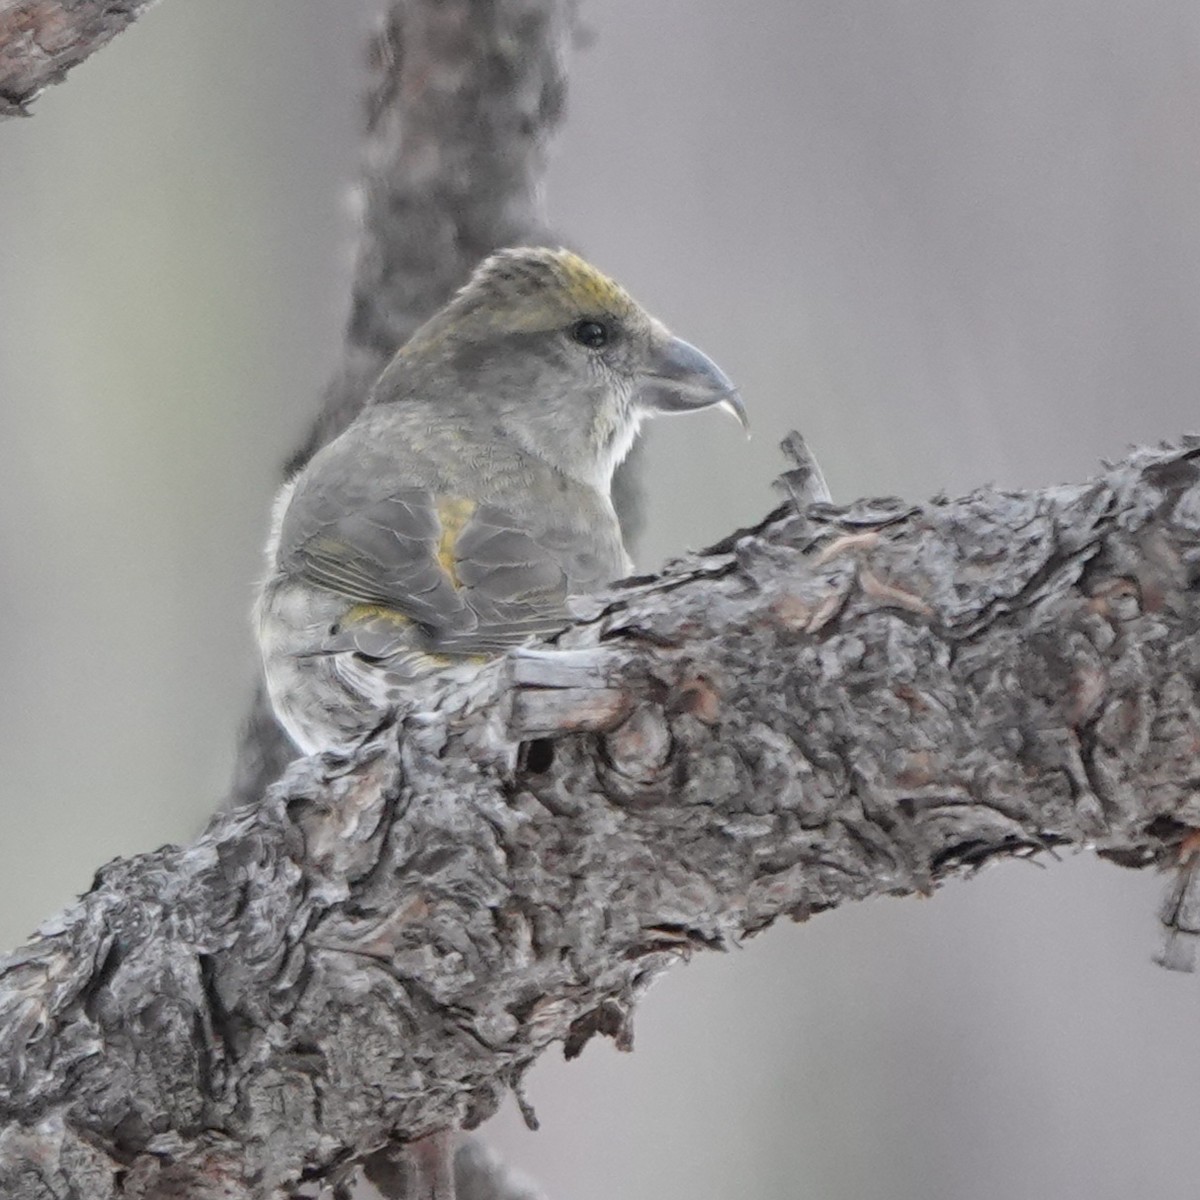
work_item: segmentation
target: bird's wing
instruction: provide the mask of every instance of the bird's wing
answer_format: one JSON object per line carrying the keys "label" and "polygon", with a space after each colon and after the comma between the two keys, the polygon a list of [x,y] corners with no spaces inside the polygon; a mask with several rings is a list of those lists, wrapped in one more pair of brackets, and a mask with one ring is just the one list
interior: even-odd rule
{"label": "bird's wing", "polygon": [[291,576],[347,598],[354,605],[326,648],[351,649],[376,660],[415,649],[411,621],[419,625],[421,646],[427,652],[463,655],[495,653],[532,635],[553,632],[566,622],[569,560],[555,535],[535,537],[514,516],[495,506],[437,494],[426,488],[404,488],[346,511],[341,505],[318,497],[290,505],[281,531],[280,566]]}

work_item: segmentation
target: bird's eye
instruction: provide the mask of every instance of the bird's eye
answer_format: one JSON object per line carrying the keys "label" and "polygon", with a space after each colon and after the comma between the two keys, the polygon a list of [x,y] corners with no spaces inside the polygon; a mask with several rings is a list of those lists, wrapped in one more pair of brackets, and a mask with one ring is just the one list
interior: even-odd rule
{"label": "bird's eye", "polygon": [[577,322],[571,329],[571,336],[576,342],[593,349],[603,347],[610,339],[610,330],[606,324],[592,319],[584,319]]}

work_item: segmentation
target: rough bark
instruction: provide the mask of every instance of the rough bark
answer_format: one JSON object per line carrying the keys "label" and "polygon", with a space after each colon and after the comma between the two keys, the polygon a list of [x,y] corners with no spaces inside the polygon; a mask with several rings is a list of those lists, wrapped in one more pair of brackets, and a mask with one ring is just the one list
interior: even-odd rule
{"label": "rough bark", "polygon": [[[869,895],[929,893],[946,879],[1002,857],[1089,846],[1126,865],[1173,864],[1200,811],[1195,778],[1200,732],[1200,439],[1178,449],[1141,452],[1087,484],[1026,494],[987,491],[913,508],[892,500],[783,509],[710,550],[596,599],[553,648],[527,648],[441,689],[434,709],[377,732],[350,760],[300,760],[259,804],[218,816],[199,842],[107,865],[88,894],[0,970],[0,1192],[6,1196],[274,1196],[302,1177],[332,1179],[385,1142],[485,1120],[543,1050],[560,1042],[570,1057],[597,1032],[629,1045],[634,1002],[656,974],[698,950],[724,948],[786,916],[798,920]],[[1195,938],[1194,901],[1173,906],[1178,936]]]}
{"label": "rough bark", "polygon": [[29,106],[47,86],[61,81],[67,72],[119,34],[148,9],[157,0],[0,0],[0,118],[31,115]]}
{"label": "rough bark", "polygon": [[[351,305],[341,364],[327,390],[316,422],[286,467],[288,475],[351,421],[386,362],[426,317],[439,308],[485,255],[502,246],[561,242],[547,227],[541,189],[550,141],[563,117],[566,90],[566,56],[574,31],[574,0],[393,0],[371,45],[360,192],[360,224]],[[296,752],[279,729],[261,688],[253,701],[241,743],[231,797],[234,803],[248,801],[277,777]]]}

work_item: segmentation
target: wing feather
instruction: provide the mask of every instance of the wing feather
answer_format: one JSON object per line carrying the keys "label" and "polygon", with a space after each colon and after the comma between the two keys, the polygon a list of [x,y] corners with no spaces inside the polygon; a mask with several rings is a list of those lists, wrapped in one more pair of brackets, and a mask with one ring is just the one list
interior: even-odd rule
{"label": "wing feather", "polygon": [[351,651],[375,663],[410,656],[416,648],[430,654],[467,655],[497,653],[532,636],[552,633],[566,624],[570,569],[562,551],[572,543],[564,530],[552,529],[549,536],[535,536],[511,513],[496,506],[436,495],[430,488],[405,488],[347,511],[327,497],[289,506],[280,535],[280,564],[289,574],[345,597],[352,606],[326,646],[326,652]]}

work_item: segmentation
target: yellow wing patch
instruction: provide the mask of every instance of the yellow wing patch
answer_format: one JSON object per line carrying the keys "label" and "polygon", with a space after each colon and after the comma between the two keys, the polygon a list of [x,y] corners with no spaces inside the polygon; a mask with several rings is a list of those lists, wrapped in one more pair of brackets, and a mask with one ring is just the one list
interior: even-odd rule
{"label": "yellow wing patch", "polygon": [[438,562],[457,589],[462,585],[457,572],[455,548],[460,532],[477,508],[476,502],[463,498],[443,497],[436,500],[436,510],[442,529],[437,551]]}
{"label": "yellow wing patch", "polygon": [[370,620],[380,620],[400,626],[406,626],[412,623],[409,617],[393,609],[381,605],[371,604],[356,604],[346,612],[340,623],[345,625],[363,622]]}

